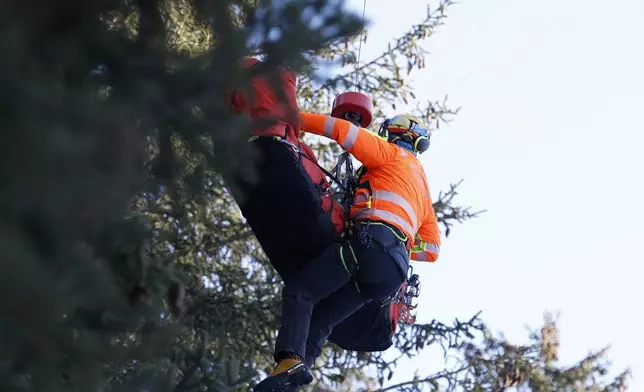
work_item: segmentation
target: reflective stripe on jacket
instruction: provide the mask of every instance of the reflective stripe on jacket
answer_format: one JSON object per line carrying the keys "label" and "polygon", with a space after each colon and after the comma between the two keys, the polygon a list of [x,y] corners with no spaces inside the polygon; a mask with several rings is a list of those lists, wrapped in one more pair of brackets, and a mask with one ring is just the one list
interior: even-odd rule
{"label": "reflective stripe on jacket", "polygon": [[361,178],[360,187],[356,192],[354,205],[351,210],[351,216],[357,221],[368,219],[386,222],[400,229],[410,240],[412,260],[433,262],[437,260],[440,250],[440,234],[437,220],[432,204],[429,186],[425,174],[419,161],[413,154],[389,142],[366,129],[358,127],[347,121],[322,114],[300,113],[301,130],[333,139],[365,165],[368,170]]}

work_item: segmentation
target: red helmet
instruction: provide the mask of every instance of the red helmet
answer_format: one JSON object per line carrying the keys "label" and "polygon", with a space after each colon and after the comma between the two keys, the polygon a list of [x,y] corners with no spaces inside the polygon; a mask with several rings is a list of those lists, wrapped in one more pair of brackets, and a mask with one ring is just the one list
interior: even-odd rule
{"label": "red helmet", "polygon": [[349,120],[352,113],[356,113],[359,117],[357,120],[362,128],[366,128],[373,122],[373,107],[371,99],[364,94],[357,92],[346,92],[339,95],[333,101],[331,116],[334,117]]}

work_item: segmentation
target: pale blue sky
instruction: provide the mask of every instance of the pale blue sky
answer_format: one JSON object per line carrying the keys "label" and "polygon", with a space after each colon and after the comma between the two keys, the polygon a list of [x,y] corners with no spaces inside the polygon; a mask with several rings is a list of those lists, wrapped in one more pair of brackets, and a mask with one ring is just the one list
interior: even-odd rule
{"label": "pale blue sky", "polygon": [[[630,390],[644,392],[641,325],[642,271],[644,236],[644,188],[641,171],[644,167],[644,120],[637,114],[644,101],[644,0],[490,1],[464,0],[450,9],[448,20],[424,46],[431,51],[425,70],[412,74],[419,100],[438,99],[449,93],[449,102],[463,108],[452,125],[434,134],[432,148],[422,157],[434,194],[463,177],[459,202],[489,211],[480,218],[456,227],[444,244],[438,264],[415,267],[422,273],[421,322],[436,318],[442,321],[469,317],[480,309],[489,325],[517,342],[526,339],[525,325],[540,326],[543,310],[561,311],[561,356],[565,363],[580,358],[589,351],[611,343],[610,357],[618,369],[631,365],[634,375]],[[372,23],[362,54],[364,61],[381,52],[389,42],[426,13],[427,0],[368,0],[366,14]],[[421,374],[436,370],[437,352],[430,350],[419,359],[402,364],[394,381],[403,379],[424,363]],[[349,0],[350,7],[362,11],[362,0]]]}

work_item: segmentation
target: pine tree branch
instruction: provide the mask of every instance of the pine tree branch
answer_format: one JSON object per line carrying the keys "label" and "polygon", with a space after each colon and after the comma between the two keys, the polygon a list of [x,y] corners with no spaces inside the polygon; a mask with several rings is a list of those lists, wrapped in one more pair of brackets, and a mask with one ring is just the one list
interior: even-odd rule
{"label": "pine tree branch", "polygon": [[[394,52],[402,52],[416,46],[415,39],[425,39],[431,36],[434,29],[440,25],[443,20],[447,18],[446,9],[456,3],[452,0],[442,0],[434,11],[428,12],[424,20],[415,26],[406,34],[394,40],[393,47],[390,43],[388,49],[370,61],[352,69],[348,72],[327,80],[321,87],[321,89],[329,89],[340,81],[355,80],[355,75],[365,71],[370,67],[379,65],[379,62],[391,57]],[[350,82],[348,88],[353,87],[355,83]],[[422,60],[420,65],[425,65]]]}

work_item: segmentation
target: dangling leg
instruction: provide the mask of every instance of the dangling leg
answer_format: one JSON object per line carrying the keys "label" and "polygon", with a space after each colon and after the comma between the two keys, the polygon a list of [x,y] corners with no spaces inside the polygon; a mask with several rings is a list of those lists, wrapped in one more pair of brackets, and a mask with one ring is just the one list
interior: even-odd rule
{"label": "dangling leg", "polygon": [[289,387],[308,384],[313,380],[308,368],[304,363],[307,338],[314,306],[321,300],[327,297],[341,288],[350,281],[350,277],[341,260],[340,254],[342,243],[334,243],[314,259],[283,288],[282,295],[282,312],[281,325],[275,345],[275,360],[279,363],[271,375],[255,387],[255,392],[282,391]]}
{"label": "dangling leg", "polygon": [[[363,304],[363,299],[381,299],[393,293],[405,280],[397,263],[401,262],[406,263],[406,251],[404,245],[398,241],[391,231],[376,226],[368,230],[375,240],[366,244],[355,240],[349,241],[359,265],[359,276],[360,294],[355,288],[342,260],[342,246],[348,246],[344,243],[335,243],[317,257],[284,287],[282,294],[282,323],[278,335],[275,348],[275,359],[279,363],[273,374],[255,387],[255,392],[282,391],[286,388],[311,383],[312,375],[304,362],[306,355],[313,359],[319,356],[321,348],[335,325],[345,319]],[[311,349],[311,353],[306,353],[307,341]],[[319,306],[312,320],[314,306]],[[397,260],[397,255],[401,255],[404,260]]]}
{"label": "dangling leg", "polygon": [[[377,236],[380,241],[362,242],[353,239],[351,243],[359,264],[360,271],[358,275],[359,293],[353,282],[347,284],[339,291],[334,293],[317,304],[310,325],[306,346],[306,362],[312,365],[317,357],[321,354],[322,347],[330,335],[333,328],[360,308],[366,301],[383,299],[397,290],[405,279],[390,250],[396,247],[405,254],[404,246],[396,242],[395,237],[389,238],[391,232],[384,232],[377,228],[369,232]],[[381,243],[386,243],[387,250]],[[384,241],[380,238],[384,234]]]}
{"label": "dangling leg", "polygon": [[312,317],[306,347],[306,362],[307,366],[312,367],[316,359],[320,354],[324,343],[334,327],[359,309],[364,303],[363,299],[353,281],[349,281],[344,287],[318,303],[315,307]]}

